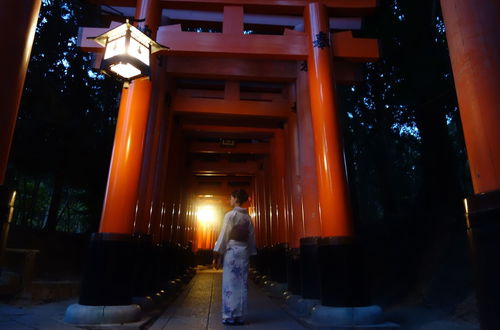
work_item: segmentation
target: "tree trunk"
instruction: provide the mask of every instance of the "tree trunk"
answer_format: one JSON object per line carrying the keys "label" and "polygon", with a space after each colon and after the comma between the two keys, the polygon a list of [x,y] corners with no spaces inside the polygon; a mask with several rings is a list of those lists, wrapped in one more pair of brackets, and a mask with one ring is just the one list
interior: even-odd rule
{"label": "tree trunk", "polygon": [[461,214],[459,207],[461,192],[458,182],[457,173],[457,162],[453,153],[453,147],[449,137],[446,116],[441,102],[426,104],[419,106],[416,113],[416,120],[421,136],[422,145],[421,148],[421,164],[423,181],[420,191],[420,201],[423,207],[423,212],[439,217],[457,216],[457,212]]}
{"label": "tree trunk", "polygon": [[406,63],[406,67],[410,81],[409,87],[413,90],[415,109],[415,120],[420,133],[421,141],[421,157],[420,161],[422,181],[419,191],[419,201],[422,214],[421,220],[428,221],[428,225],[421,228],[431,228],[440,223],[444,223],[444,218],[455,217],[458,212],[462,213],[459,207],[460,191],[457,174],[458,168],[448,130],[445,105],[450,101],[448,92],[449,86],[441,75],[441,68],[449,64],[449,60],[443,60],[440,51],[440,46],[435,42],[436,34],[436,29],[435,25],[438,7],[435,0],[428,0],[408,3],[408,24],[413,24],[408,37],[408,45],[406,51],[413,60]]}
{"label": "tree trunk", "polygon": [[[28,219],[29,219],[32,223],[35,216],[35,210],[38,197],[39,189],[40,189],[41,181],[40,177],[35,178],[35,182],[33,190],[31,194],[30,202],[26,217]],[[43,218],[43,215],[40,217],[38,218]],[[24,193],[27,194],[27,192]]]}
{"label": "tree trunk", "polygon": [[32,222],[28,223],[27,212],[27,179],[25,176],[21,176],[23,182],[22,185],[22,192],[20,202],[17,206],[18,208],[18,212],[20,220],[21,225],[24,226],[28,225],[32,226]]}
{"label": "tree trunk", "polygon": [[64,179],[62,174],[58,171],[57,171],[54,178],[54,182],[53,186],[52,195],[46,222],[45,221],[44,231],[50,232],[54,232],[57,226],[59,215],[58,211],[60,206],[62,194],[63,186]]}

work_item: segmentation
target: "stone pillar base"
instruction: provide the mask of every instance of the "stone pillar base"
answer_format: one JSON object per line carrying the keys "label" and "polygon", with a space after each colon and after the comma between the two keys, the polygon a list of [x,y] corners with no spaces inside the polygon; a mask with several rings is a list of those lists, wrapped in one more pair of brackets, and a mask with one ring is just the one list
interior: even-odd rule
{"label": "stone pillar base", "polygon": [[320,299],[305,299],[297,295],[293,295],[288,297],[286,301],[286,305],[289,311],[296,317],[308,317],[315,306],[320,304]]}
{"label": "stone pillar base", "polygon": [[388,329],[399,328],[399,325],[394,323],[384,322],[382,309],[377,305],[358,307],[335,307],[325,306],[318,304],[312,308],[311,312],[309,317],[302,319],[305,323],[313,328],[324,327],[339,329],[369,329],[373,328],[382,329]]}
{"label": "stone pillar base", "polygon": [[113,324],[130,323],[141,321],[141,308],[138,304],[115,306],[92,306],[76,304],[71,304],[66,310],[64,318],[64,322],[79,325]]}
{"label": "stone pillar base", "polygon": [[284,293],[286,292],[287,288],[287,283],[281,283],[271,282],[267,288],[266,289],[266,290],[270,296],[277,298],[281,298],[283,299],[285,298]]}
{"label": "stone pillar base", "polygon": [[151,296],[144,296],[142,297],[133,297],[132,299],[132,303],[138,305],[141,309],[141,311],[146,312],[148,312],[154,309],[156,306],[155,302]]}

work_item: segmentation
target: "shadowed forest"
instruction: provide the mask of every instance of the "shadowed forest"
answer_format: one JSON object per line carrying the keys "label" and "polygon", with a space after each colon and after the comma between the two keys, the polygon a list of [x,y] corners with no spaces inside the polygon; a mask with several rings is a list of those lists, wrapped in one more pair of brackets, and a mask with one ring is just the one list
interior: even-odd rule
{"label": "shadowed forest", "polygon": [[[358,234],[367,252],[366,268],[376,302],[386,305],[405,302],[440,306],[446,313],[454,313],[463,308],[463,302],[471,299],[472,288],[462,202],[463,198],[472,195],[468,166],[439,0],[381,0],[377,13],[366,20],[363,29],[354,36],[378,38],[381,43],[381,60],[364,66],[363,82],[356,85],[338,87],[344,130],[344,139],[349,181]],[[100,9],[77,0],[43,0],[11,152],[6,184],[18,190],[12,232],[13,244],[19,246],[34,244],[20,239],[16,232],[45,233],[65,232],[84,237],[98,228],[108,173],[121,87],[119,83],[92,70],[92,57],[77,49],[78,26],[105,26],[99,19]]]}

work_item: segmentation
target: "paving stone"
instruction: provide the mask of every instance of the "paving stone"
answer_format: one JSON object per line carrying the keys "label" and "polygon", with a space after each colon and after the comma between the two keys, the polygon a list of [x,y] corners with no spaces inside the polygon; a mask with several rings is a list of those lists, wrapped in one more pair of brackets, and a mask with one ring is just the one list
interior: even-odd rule
{"label": "paving stone", "polygon": [[[229,327],[222,325],[221,306],[221,291],[222,271],[205,270],[199,272],[192,280],[189,286],[169,308],[163,313],[149,329],[154,330],[189,330],[204,329],[217,330],[236,327]],[[260,329],[293,330],[306,329],[285,312],[279,305],[264,294],[259,288],[249,281],[249,312],[246,325],[237,327],[239,329],[244,329],[255,330]]]}

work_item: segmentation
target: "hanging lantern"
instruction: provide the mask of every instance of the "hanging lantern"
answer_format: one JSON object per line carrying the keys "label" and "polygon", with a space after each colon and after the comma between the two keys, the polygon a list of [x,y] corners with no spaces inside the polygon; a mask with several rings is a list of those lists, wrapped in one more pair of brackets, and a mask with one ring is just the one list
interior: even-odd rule
{"label": "hanging lantern", "polygon": [[170,49],[159,44],[131,24],[130,25],[128,19],[125,23],[96,37],[89,38],[105,47],[104,56],[101,65],[101,71],[107,74],[118,78],[119,80],[130,81],[141,77],[150,75],[150,55],[161,50]]}

